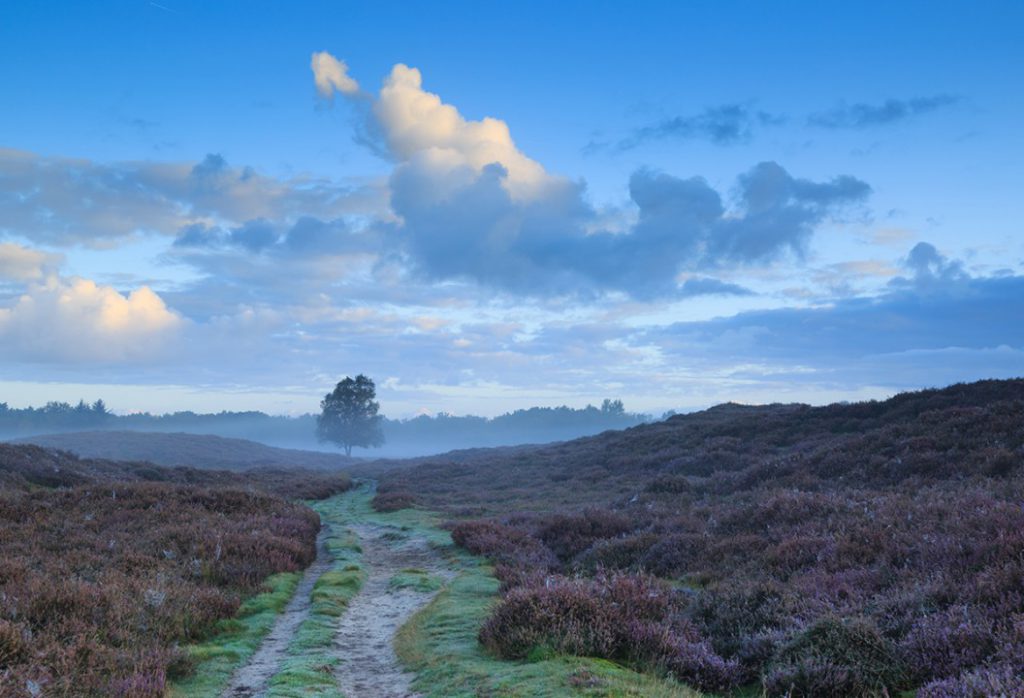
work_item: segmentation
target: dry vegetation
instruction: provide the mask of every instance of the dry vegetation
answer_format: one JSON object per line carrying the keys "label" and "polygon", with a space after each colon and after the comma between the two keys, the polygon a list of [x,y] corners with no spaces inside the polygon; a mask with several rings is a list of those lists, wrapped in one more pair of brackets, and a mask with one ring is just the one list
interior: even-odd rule
{"label": "dry vegetation", "polygon": [[147,462],[169,466],[186,465],[194,467],[236,470],[246,470],[256,467],[303,467],[313,469],[335,471],[350,465],[352,460],[340,454],[303,450],[278,448],[248,440],[207,434],[118,431],[87,431],[39,435],[23,438],[18,441],[73,452],[84,457]]}
{"label": "dry vegetation", "polygon": [[889,401],[824,407],[728,405],[661,423],[540,448],[459,456],[459,462],[434,461],[383,475],[379,498],[385,509],[412,503],[445,510],[455,518],[453,538],[465,548],[493,558],[506,595],[481,630],[481,640],[497,656],[520,658],[556,652],[601,656],[669,673],[695,686],[720,693],[757,684],[770,695],[891,695],[914,688],[927,698],[1024,694],[1024,381],[989,381],[897,396]]}
{"label": "dry vegetation", "polygon": [[299,471],[263,470],[245,474],[82,459],[32,446],[0,445],[0,678],[0,696],[163,696],[168,672],[187,671],[177,645],[206,636],[217,621],[233,615],[243,598],[257,591],[264,579],[274,573],[301,569],[314,558],[319,519],[315,512],[288,499],[324,497],[349,488],[348,477]]}

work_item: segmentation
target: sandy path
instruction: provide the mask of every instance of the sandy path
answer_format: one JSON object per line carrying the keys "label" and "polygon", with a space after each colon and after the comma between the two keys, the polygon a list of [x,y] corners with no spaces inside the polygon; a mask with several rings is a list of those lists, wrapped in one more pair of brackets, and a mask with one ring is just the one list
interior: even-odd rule
{"label": "sandy path", "polygon": [[337,655],[341,662],[336,670],[336,678],[344,694],[353,698],[411,698],[419,695],[412,691],[411,684],[415,676],[403,670],[392,646],[396,631],[418,610],[429,602],[436,592],[426,592],[413,589],[391,589],[388,584],[393,575],[407,568],[415,568],[446,579],[452,574],[438,553],[421,538],[388,539],[389,531],[393,536],[397,529],[371,524],[358,524],[351,527],[359,537],[363,552],[363,563],[368,575],[362,590],[353,600],[342,618],[335,644]]}
{"label": "sandy path", "polygon": [[330,568],[332,559],[325,543],[329,535],[329,527],[324,523],[317,537],[317,558],[306,570],[291,600],[276,621],[274,626],[247,664],[239,669],[232,678],[231,682],[222,694],[222,698],[246,698],[260,696],[266,692],[269,681],[278,670],[290,641],[301,623],[308,615],[311,604],[310,596],[314,585],[321,575]]}

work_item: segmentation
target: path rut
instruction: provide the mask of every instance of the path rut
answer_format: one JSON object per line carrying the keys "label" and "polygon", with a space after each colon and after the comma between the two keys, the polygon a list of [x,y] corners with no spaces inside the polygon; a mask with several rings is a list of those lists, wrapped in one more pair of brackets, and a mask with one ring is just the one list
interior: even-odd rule
{"label": "path rut", "polygon": [[228,686],[222,694],[222,698],[246,698],[262,696],[266,691],[270,680],[279,669],[290,641],[301,623],[308,615],[311,604],[310,596],[314,585],[321,575],[330,568],[332,557],[325,544],[331,530],[325,523],[318,534],[316,547],[317,557],[304,573],[292,598],[258,649],[244,666],[236,672]]}
{"label": "path rut", "polygon": [[390,579],[406,568],[414,568],[447,580],[453,575],[438,553],[424,539],[413,537],[394,540],[394,528],[369,524],[358,524],[351,527],[360,539],[367,578],[361,591],[352,601],[342,620],[335,641],[337,656],[341,661],[335,672],[339,685],[345,695],[353,697],[396,698],[415,698],[420,696],[410,688],[415,675],[403,670],[392,645],[395,633],[415,612],[427,604],[436,593],[407,588],[390,589]]}
{"label": "path rut", "polygon": [[[438,552],[424,539],[390,526],[361,522],[345,526],[357,535],[362,551],[362,565],[367,575],[363,586],[340,618],[332,655],[339,660],[334,675],[340,690],[350,698],[418,698],[411,686],[415,676],[402,668],[392,644],[396,632],[415,612],[427,604],[437,592],[408,588],[394,589],[389,585],[393,576],[411,567],[447,581],[454,575]],[[222,694],[222,698],[263,698],[267,693],[270,681],[281,668],[288,647],[298,628],[309,615],[311,604],[310,596],[317,579],[332,566],[332,557],[326,545],[329,529],[325,523],[318,536],[316,559],[305,572],[293,597],[259,648],[245,665],[238,670]]]}

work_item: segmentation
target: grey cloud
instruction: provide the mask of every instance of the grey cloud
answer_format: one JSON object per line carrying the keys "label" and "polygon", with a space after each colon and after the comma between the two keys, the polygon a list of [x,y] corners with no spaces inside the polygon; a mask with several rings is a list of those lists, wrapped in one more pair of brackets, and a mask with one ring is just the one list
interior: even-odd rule
{"label": "grey cloud", "polygon": [[727,104],[708,108],[699,114],[686,116],[676,116],[635,130],[630,137],[620,142],[619,149],[629,149],[646,142],[667,139],[695,139],[706,140],[716,145],[727,146],[749,141],[756,126],[777,125],[784,121],[784,117],[761,111],[755,111],[743,104]]}
{"label": "grey cloud", "polygon": [[380,240],[371,233],[354,234],[347,222],[343,219],[328,221],[309,216],[303,216],[294,224],[285,237],[285,243],[294,253],[307,255],[324,254],[339,254],[361,252],[368,252],[377,247]]}
{"label": "grey cloud", "polygon": [[[847,384],[918,386],[929,371],[945,377],[935,383],[984,376],[977,358],[981,353],[999,357],[1006,375],[1024,375],[1024,324],[1010,320],[1024,316],[1024,276],[971,277],[962,272],[959,263],[940,256],[930,244],[917,245],[905,262],[911,276],[878,297],[843,299],[827,307],[778,309],[748,312],[706,322],[684,323],[651,331],[648,340],[658,343],[667,353],[690,356],[694,352],[713,353],[721,362],[767,364],[778,368],[810,369]],[[961,365],[947,364],[953,359]]]}
{"label": "grey cloud", "polygon": [[229,239],[231,243],[245,248],[253,252],[257,252],[274,244],[278,241],[279,235],[274,225],[265,219],[261,218],[245,222],[243,225],[234,228],[230,231]]}
{"label": "grey cloud", "polygon": [[814,114],[808,117],[808,125],[831,129],[859,129],[894,124],[956,104],[960,99],[956,96],[940,94],[934,96],[913,98],[905,100],[889,99],[879,104],[857,103],[839,106],[828,111]]}
{"label": "grey cloud", "polygon": [[872,190],[868,184],[849,175],[840,176],[823,183],[794,178],[774,161],[758,165],[740,178],[740,198],[745,215],[722,220],[708,242],[709,262],[729,261],[740,262],[769,261],[788,249],[800,258],[804,255],[815,226],[839,207],[865,200]]}
{"label": "grey cloud", "polygon": [[196,223],[182,227],[172,246],[184,248],[214,247],[223,243],[225,239],[224,231],[219,228],[208,226],[202,223]]}
{"label": "grey cloud", "polygon": [[[668,140],[703,140],[719,146],[731,146],[749,142],[760,127],[781,125],[788,120],[785,116],[751,108],[750,104],[732,103],[707,108],[696,114],[675,116],[637,128],[617,144],[617,150],[628,150],[649,142]],[[878,104],[861,103],[843,104],[829,110],[809,115],[806,120],[808,125],[828,129],[861,129],[898,123],[951,106],[959,102],[961,98],[950,95],[940,94],[934,96],[905,99],[890,99]],[[606,147],[610,144],[591,141],[583,149],[584,154],[592,154]]]}
{"label": "grey cloud", "polygon": [[195,248],[222,249],[234,247],[255,253],[275,248],[277,255],[299,258],[320,255],[334,255],[354,253],[375,253],[380,251],[381,238],[372,231],[355,232],[344,218],[324,220],[311,216],[302,216],[289,227],[261,218],[251,220],[230,229],[198,223],[186,226],[181,229],[173,244],[174,248]]}
{"label": "grey cloud", "polygon": [[[195,165],[180,163],[123,162],[107,164],[84,160],[44,157],[24,152],[0,149],[0,208],[5,212],[0,222],[0,235],[21,237],[39,243],[62,245],[104,245],[138,233],[179,234],[182,229],[211,217],[232,226],[259,218],[289,223],[304,215],[333,219],[350,213],[374,213],[365,208],[382,205],[364,190],[343,186],[325,179],[298,177],[285,180],[264,176],[247,167],[233,168],[219,155],[211,154]],[[197,241],[196,233],[181,244]]]}
{"label": "grey cloud", "polygon": [[788,251],[802,256],[816,225],[845,205],[862,201],[871,190],[867,184],[847,175],[822,183],[794,178],[775,163],[761,163],[739,180],[740,204],[738,211],[727,211],[720,195],[701,178],[682,179],[641,169],[630,179],[630,194],[639,211],[636,224],[626,233],[586,233],[583,225],[594,220],[594,213],[582,200],[582,188],[576,185],[549,192],[544,198],[530,202],[514,201],[502,185],[506,172],[498,165],[487,168],[477,177],[466,176],[444,196],[437,196],[438,182],[416,168],[398,167],[392,179],[392,205],[405,223],[393,230],[418,272],[431,279],[469,279],[487,286],[526,295],[594,295],[618,291],[641,299],[680,294],[675,278],[681,270],[768,263]]}
{"label": "grey cloud", "polygon": [[744,296],[756,295],[751,290],[739,285],[725,282],[712,278],[692,278],[685,281],[680,290],[680,297],[691,297],[705,295],[721,295]]}
{"label": "grey cloud", "polygon": [[904,263],[905,268],[913,272],[913,280],[917,285],[948,284],[965,280],[969,277],[964,270],[962,262],[955,260],[950,260],[939,252],[934,246],[926,242],[921,242],[914,246],[909,253]]}

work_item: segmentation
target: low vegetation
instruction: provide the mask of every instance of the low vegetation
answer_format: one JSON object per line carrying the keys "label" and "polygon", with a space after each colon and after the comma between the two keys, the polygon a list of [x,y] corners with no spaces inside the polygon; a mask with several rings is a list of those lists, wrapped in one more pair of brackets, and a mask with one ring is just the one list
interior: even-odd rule
{"label": "low vegetation", "polygon": [[315,557],[315,539],[320,526],[318,514],[289,498],[335,494],[351,486],[346,477],[265,471],[244,474],[83,459],[30,446],[0,445],[0,686],[1,696],[164,696],[168,674],[188,673],[194,659],[178,647],[204,639],[242,610],[235,623],[255,625],[253,632],[287,599],[296,574]]}
{"label": "low vegetation", "polygon": [[326,544],[332,560],[331,569],[323,574],[315,585],[311,596],[312,604],[309,615],[299,627],[288,648],[288,656],[280,670],[271,681],[267,698],[344,698],[339,691],[333,673],[339,661],[333,647],[339,619],[364,583],[366,575],[361,564],[362,550],[355,535],[345,527],[351,520],[349,511],[351,498],[333,498],[313,505],[332,530]]}
{"label": "low vegetation", "polygon": [[207,469],[248,470],[255,468],[306,468],[324,471],[339,471],[352,463],[341,454],[292,449],[276,448],[249,440],[201,434],[119,431],[86,431],[29,436],[21,440],[48,448],[70,451],[87,458],[100,458],[127,461],[144,461],[167,466],[188,466]]}
{"label": "low vegetation", "polygon": [[237,669],[254,654],[293,595],[301,577],[299,572],[274,574],[261,585],[266,590],[244,601],[235,615],[218,621],[209,635],[200,642],[182,647],[180,661],[175,665],[172,678],[178,679],[168,688],[171,698],[214,698],[221,695]]}
{"label": "low vegetation", "polygon": [[[350,515],[359,520],[392,527],[399,541],[411,535],[425,539],[446,558],[456,576],[443,585],[434,599],[399,630],[393,644],[402,663],[417,674],[413,689],[426,698],[473,698],[477,696],[504,696],[508,698],[561,698],[565,696],[613,696],[621,698],[700,698],[701,694],[673,680],[638,672],[615,663],[598,659],[567,656],[532,656],[530,661],[506,661],[491,654],[478,640],[479,631],[499,597],[500,582],[494,577],[494,567],[481,558],[454,546],[449,532],[441,528],[436,514],[425,510],[408,508],[393,512],[381,513],[370,507],[370,495],[363,489],[344,495],[351,503]],[[423,577],[422,570],[408,569],[399,576]]]}
{"label": "low vegetation", "polygon": [[478,637],[494,656],[519,659],[567,654],[602,657],[667,674],[698,688],[722,694],[739,689],[793,696],[879,696],[919,689],[922,696],[1019,695],[1024,658],[1024,381],[990,381],[904,395],[882,402],[812,408],[804,406],[722,407],[656,424],[548,447],[434,461],[383,475],[379,497],[390,509],[398,493],[415,503],[447,511],[454,519],[452,534],[459,546],[492,559],[504,596],[483,623]]}

